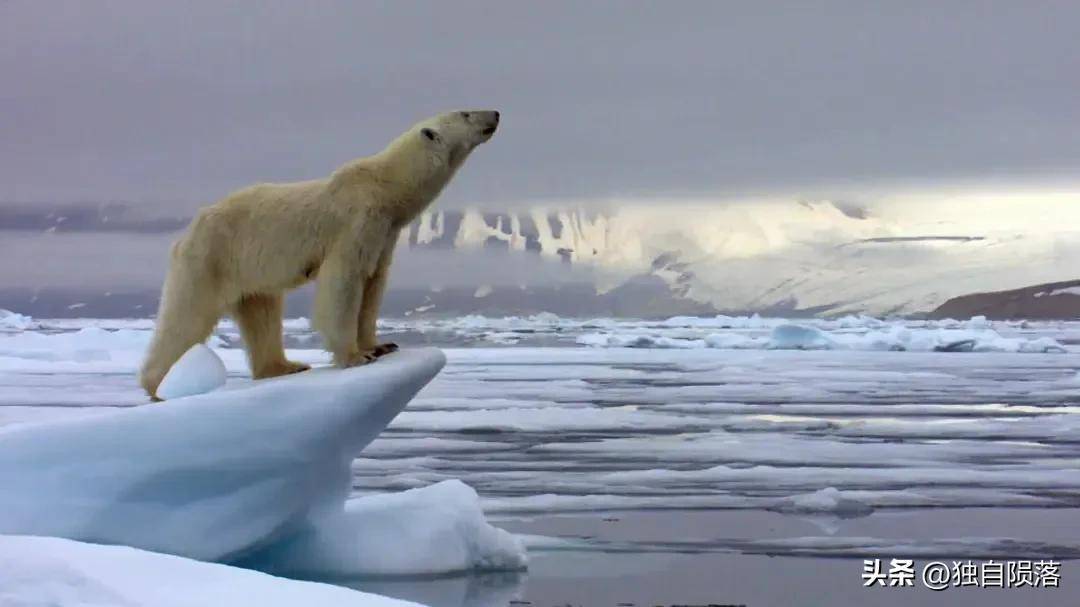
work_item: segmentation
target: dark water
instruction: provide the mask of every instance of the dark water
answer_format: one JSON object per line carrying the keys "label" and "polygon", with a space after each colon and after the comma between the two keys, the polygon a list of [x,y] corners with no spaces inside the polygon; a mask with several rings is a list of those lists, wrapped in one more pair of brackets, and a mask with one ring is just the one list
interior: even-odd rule
{"label": "dark water", "polygon": [[[500,526],[518,533],[568,539],[566,545],[532,548],[529,572],[412,579],[336,581],[352,587],[441,607],[514,605],[544,607],[567,606],[745,605],[756,606],[910,605],[1051,606],[1080,604],[1080,571],[1074,559],[1080,540],[1077,509],[963,508],[959,509],[882,511],[860,519],[809,519],[760,511],[655,511],[549,517],[501,522]],[[938,592],[924,587],[917,575],[912,587],[863,587],[863,558],[914,558],[917,573],[929,561],[1060,560],[1060,588],[948,588]],[[857,547],[831,552],[831,556],[793,556],[773,547],[770,554],[757,554],[740,542],[782,540],[794,538],[853,538],[875,538],[880,542],[917,540],[920,552],[915,555]],[[1016,542],[980,542],[1007,535]],[[951,546],[934,551],[937,542]],[[966,547],[957,538],[970,538]]]}

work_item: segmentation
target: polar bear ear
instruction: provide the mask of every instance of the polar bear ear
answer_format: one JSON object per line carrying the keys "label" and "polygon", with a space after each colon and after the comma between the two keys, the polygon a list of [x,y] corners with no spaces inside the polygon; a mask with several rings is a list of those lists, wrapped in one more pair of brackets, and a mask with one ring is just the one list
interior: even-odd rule
{"label": "polar bear ear", "polygon": [[426,127],[421,129],[421,134],[427,139],[436,143],[441,142],[441,136],[437,132],[432,129]]}

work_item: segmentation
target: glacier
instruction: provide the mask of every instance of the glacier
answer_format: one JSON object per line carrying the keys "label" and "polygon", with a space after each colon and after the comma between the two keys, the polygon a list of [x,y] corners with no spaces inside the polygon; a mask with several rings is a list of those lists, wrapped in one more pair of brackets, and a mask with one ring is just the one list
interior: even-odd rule
{"label": "glacier", "polygon": [[[346,501],[353,488],[350,463],[446,364],[441,350],[427,348],[401,350],[366,366],[344,370],[324,368],[297,375],[259,381],[156,404],[51,421],[14,424],[0,430],[0,534],[53,536],[101,544],[117,544],[201,560],[229,563],[259,559],[315,574],[319,563],[349,562],[353,574],[378,565],[378,573],[442,573],[479,568],[524,568],[525,552],[516,538],[485,523],[473,490],[451,482],[397,496],[365,496]],[[373,519],[409,532],[373,537]],[[311,560],[303,564],[282,548],[294,545]],[[324,529],[331,529],[335,544],[310,539],[325,537]],[[333,549],[333,560],[318,552]]]}

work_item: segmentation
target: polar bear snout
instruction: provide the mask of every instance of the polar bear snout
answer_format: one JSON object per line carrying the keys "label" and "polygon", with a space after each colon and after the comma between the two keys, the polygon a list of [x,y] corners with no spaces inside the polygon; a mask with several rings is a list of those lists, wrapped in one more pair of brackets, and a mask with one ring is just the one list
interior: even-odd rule
{"label": "polar bear snout", "polygon": [[481,134],[488,139],[496,132],[499,122],[499,111],[491,111],[489,112],[484,112],[483,120],[481,128]]}
{"label": "polar bear snout", "polygon": [[460,112],[461,117],[465,119],[472,127],[478,129],[485,141],[491,137],[496,132],[500,119],[500,112],[492,110],[471,110]]}

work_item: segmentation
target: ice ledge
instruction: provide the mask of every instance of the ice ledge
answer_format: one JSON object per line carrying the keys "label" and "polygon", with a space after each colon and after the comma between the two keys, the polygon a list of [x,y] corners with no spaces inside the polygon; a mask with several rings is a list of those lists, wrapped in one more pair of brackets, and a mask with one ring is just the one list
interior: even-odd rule
{"label": "ice ledge", "polygon": [[421,607],[413,603],[330,585],[286,579],[224,565],[207,563],[120,546],[102,546],[55,538],[0,535],[0,604],[9,607],[84,607],[94,605],[118,605],[126,607],[200,607],[254,605],[261,607]]}
{"label": "ice ledge", "polygon": [[370,365],[346,370],[324,369],[87,418],[0,429],[0,534],[50,535],[97,543],[118,544],[210,561],[233,561],[287,538],[342,509],[351,486],[349,464],[442,368],[446,357],[437,349],[407,349],[387,356]]}

